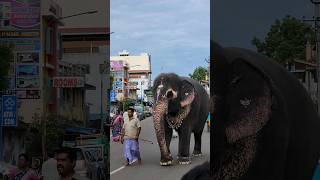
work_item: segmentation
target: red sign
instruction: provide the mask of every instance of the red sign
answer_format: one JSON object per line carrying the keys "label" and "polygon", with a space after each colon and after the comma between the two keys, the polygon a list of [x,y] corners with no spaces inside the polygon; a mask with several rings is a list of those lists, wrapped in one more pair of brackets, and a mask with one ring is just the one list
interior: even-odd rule
{"label": "red sign", "polygon": [[85,86],[85,82],[84,77],[54,77],[53,80],[53,87],[60,88],[72,88],[83,87]]}

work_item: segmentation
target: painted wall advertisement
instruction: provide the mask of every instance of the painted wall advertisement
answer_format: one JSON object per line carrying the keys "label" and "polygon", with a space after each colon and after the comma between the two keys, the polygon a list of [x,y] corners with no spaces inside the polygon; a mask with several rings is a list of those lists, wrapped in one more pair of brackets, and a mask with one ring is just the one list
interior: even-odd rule
{"label": "painted wall advertisement", "polygon": [[0,29],[5,30],[33,30],[37,29],[37,31],[40,27],[40,0],[2,0],[0,3]]}

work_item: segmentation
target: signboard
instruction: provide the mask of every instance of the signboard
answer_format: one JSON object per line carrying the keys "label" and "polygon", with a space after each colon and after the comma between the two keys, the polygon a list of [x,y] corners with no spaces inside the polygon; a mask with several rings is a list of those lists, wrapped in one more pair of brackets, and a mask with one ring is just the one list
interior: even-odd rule
{"label": "signboard", "polygon": [[18,92],[17,90],[17,95],[18,99],[40,99],[40,90],[19,90]]}
{"label": "signboard", "polygon": [[85,85],[85,81],[84,77],[54,77],[53,80],[53,87],[60,88],[75,88],[84,87]]}
{"label": "signboard", "polygon": [[110,61],[110,69],[111,67],[110,71],[122,71],[123,67],[123,61]]}
{"label": "signboard", "polygon": [[111,102],[115,102],[116,100],[116,92],[113,90],[111,90],[110,93],[110,100]]}
{"label": "signboard", "polygon": [[1,124],[4,126],[17,126],[17,114],[16,116],[17,105],[16,96],[7,95],[3,95],[5,96],[2,96],[2,120]]}
{"label": "signboard", "polygon": [[38,37],[40,36],[40,32],[38,31],[2,31],[1,29],[0,33],[0,37],[3,38],[27,38]]}
{"label": "signboard", "polygon": [[17,88],[26,88],[24,89],[31,88],[39,88],[40,86],[40,81],[38,77],[18,77],[17,80],[16,84]]}
{"label": "signboard", "polygon": [[0,38],[0,44],[8,46],[13,45],[14,51],[40,51],[40,39],[38,38]]}
{"label": "signboard", "polygon": [[7,30],[39,30],[40,28],[40,0],[2,0],[0,3],[0,29]]}
{"label": "signboard", "polygon": [[39,63],[39,53],[37,52],[19,52],[18,54],[17,52],[16,58],[16,62],[19,63]]}
{"label": "signboard", "polygon": [[123,82],[121,81],[114,81],[114,85],[117,86],[122,86]]}
{"label": "signboard", "polygon": [[37,65],[17,65],[17,75],[20,76],[35,76],[39,75],[39,66]]}

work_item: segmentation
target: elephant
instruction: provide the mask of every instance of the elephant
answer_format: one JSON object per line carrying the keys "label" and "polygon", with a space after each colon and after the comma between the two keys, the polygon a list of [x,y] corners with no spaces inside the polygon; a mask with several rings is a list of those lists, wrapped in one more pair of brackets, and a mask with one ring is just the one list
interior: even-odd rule
{"label": "elephant", "polygon": [[173,128],[177,131],[179,139],[178,152],[178,160],[179,164],[187,164],[191,163],[189,153],[191,133],[194,133],[195,144],[193,152],[193,156],[201,156],[201,137],[208,113],[209,109],[208,105],[209,97],[207,93],[200,83],[190,78],[185,77],[181,77],[173,73],[163,73],[155,78],[152,91],[154,99],[153,114],[154,127],[161,154],[160,165],[165,166],[171,165],[173,159],[169,148],[172,136]]}
{"label": "elephant", "polygon": [[210,158],[210,166],[206,163],[187,173],[182,179],[213,179],[217,180],[232,179],[247,180],[251,179],[268,180],[282,180],[286,179],[295,180],[307,180],[312,179],[320,154],[320,141],[316,138],[320,136],[320,120],[314,104],[307,91],[294,75],[273,60],[261,54],[246,49],[233,47],[222,47],[215,42],[211,42],[211,61],[210,78],[213,83],[210,92],[210,112],[214,118],[211,129]]}

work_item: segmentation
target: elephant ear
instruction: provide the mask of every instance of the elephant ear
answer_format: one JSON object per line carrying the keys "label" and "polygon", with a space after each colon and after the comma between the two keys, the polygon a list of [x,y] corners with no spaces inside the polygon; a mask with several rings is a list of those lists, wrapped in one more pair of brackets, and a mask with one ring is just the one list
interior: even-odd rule
{"label": "elephant ear", "polygon": [[194,87],[190,81],[186,79],[184,81],[183,79],[183,84],[181,89],[181,93],[180,98],[181,96],[181,101],[180,103],[182,108],[183,108],[191,104],[193,101],[195,97],[195,91]]}

